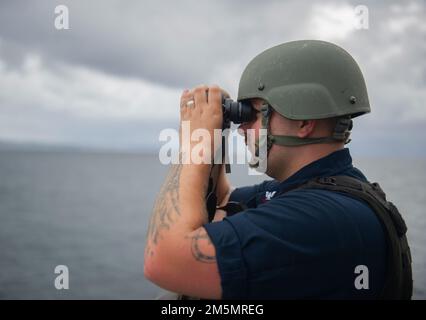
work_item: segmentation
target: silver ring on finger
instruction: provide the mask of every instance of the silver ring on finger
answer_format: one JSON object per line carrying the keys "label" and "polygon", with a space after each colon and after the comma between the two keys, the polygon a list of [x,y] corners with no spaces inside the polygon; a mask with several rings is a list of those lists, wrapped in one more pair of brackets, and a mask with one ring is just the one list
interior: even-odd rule
{"label": "silver ring on finger", "polygon": [[194,100],[190,100],[186,102],[186,107],[191,108],[193,108],[195,104]]}

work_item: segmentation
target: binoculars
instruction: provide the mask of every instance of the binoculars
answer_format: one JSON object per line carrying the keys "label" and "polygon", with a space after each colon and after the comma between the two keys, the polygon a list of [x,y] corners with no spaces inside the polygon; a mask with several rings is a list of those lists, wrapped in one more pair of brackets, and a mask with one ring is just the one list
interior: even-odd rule
{"label": "binoculars", "polygon": [[225,124],[226,123],[232,122],[236,124],[239,124],[253,120],[256,116],[256,111],[248,101],[235,101],[229,98],[222,97],[223,120]]}

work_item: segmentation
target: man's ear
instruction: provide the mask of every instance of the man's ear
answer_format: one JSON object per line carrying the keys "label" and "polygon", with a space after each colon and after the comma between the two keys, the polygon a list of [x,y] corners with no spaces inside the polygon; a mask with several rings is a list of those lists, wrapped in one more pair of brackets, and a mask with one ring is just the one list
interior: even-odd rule
{"label": "man's ear", "polygon": [[298,137],[303,138],[308,136],[314,131],[316,124],[316,120],[301,120],[299,124]]}

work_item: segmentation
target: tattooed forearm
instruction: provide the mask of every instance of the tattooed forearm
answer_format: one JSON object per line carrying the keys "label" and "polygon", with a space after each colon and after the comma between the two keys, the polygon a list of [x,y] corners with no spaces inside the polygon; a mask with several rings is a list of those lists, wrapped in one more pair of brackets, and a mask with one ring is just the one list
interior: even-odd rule
{"label": "tattooed forearm", "polygon": [[[207,233],[204,228],[200,228],[196,233],[190,236],[191,240],[191,249],[193,257],[197,260],[201,262],[208,263],[212,263],[216,262],[216,256],[210,253],[206,252],[209,248],[209,247],[213,248],[213,245]],[[208,243],[208,246],[203,245]],[[200,249],[202,248],[208,248],[206,249]]]}
{"label": "tattooed forearm", "polygon": [[[175,241],[179,241],[180,236],[185,237],[189,232],[191,246],[193,255],[197,260],[204,262],[211,262],[215,261],[215,257],[207,254],[200,250],[200,242],[209,240],[207,234],[202,235],[197,233],[199,227],[208,222],[208,217],[205,199],[208,185],[208,176],[211,172],[211,168],[207,166],[193,167],[184,167],[180,164],[172,167],[160,191],[154,206],[149,225],[145,251],[145,257],[148,258],[154,255],[160,249],[159,242],[163,242],[168,247],[172,246]],[[207,247],[213,247],[213,245]]]}
{"label": "tattooed forearm", "polygon": [[[170,228],[180,215],[179,198],[179,188],[182,165],[173,165],[161,189],[154,206],[148,230],[147,243],[151,243],[151,245],[156,245],[159,239],[161,231],[165,229],[170,229]],[[149,245],[146,250],[151,254]]]}

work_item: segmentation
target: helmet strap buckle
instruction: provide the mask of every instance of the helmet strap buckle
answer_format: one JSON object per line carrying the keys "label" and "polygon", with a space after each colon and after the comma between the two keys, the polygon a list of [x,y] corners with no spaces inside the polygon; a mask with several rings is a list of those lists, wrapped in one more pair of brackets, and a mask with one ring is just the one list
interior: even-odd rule
{"label": "helmet strap buckle", "polygon": [[352,140],[349,138],[353,124],[352,120],[350,116],[345,116],[347,117],[340,117],[337,121],[332,137],[335,140],[346,142],[344,143],[347,144]]}

